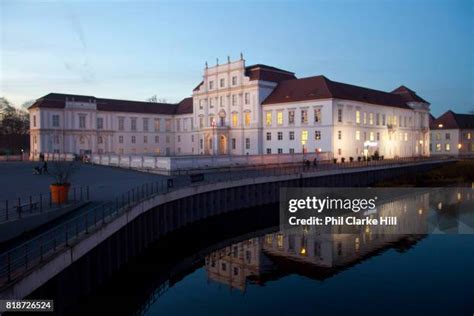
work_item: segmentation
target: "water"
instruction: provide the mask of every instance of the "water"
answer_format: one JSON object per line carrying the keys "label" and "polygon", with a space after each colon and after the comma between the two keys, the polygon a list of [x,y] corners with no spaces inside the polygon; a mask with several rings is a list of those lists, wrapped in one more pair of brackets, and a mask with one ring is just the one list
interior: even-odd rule
{"label": "water", "polygon": [[[412,234],[402,234],[392,230],[383,232],[364,228],[353,234],[326,234],[312,228],[302,227],[295,230],[280,229],[277,205],[244,210],[211,218],[186,227],[160,240],[125,266],[102,286],[81,299],[77,304],[61,307],[66,315],[84,315],[94,313],[108,314],[171,315],[394,315],[474,315],[474,234],[453,234],[473,225],[471,218],[465,216],[471,207],[474,196],[468,195],[471,204],[465,204],[466,195],[452,194],[440,204],[438,193],[434,195],[416,195],[389,202],[386,207],[380,206],[379,212],[395,212],[400,221],[400,232],[409,230]],[[61,293],[39,292],[35,296],[52,298],[61,306]],[[438,223],[448,234],[430,234],[439,231],[432,223]],[[463,223],[454,221],[451,214],[463,214]]]}

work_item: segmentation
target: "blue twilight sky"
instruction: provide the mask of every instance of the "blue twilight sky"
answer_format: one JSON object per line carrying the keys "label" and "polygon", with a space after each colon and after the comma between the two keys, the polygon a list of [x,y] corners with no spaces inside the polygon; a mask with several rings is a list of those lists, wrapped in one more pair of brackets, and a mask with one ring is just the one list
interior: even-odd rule
{"label": "blue twilight sky", "polygon": [[438,115],[448,109],[460,112],[474,111],[474,0],[324,1],[32,1],[0,0],[1,19],[0,94],[17,104],[40,97],[50,92],[85,94],[101,97],[143,100],[155,94],[172,103],[192,94],[192,89],[200,82],[205,61],[214,65],[218,57],[223,63],[229,55],[236,60],[242,50],[247,64],[262,63],[293,71],[299,77],[323,74],[333,80],[388,91],[404,84],[432,103],[432,113]]}

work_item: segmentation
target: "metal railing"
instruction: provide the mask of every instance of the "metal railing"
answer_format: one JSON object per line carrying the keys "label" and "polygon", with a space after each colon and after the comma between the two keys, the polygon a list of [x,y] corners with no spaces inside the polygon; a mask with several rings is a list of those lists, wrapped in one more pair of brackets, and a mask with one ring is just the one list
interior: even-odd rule
{"label": "metal railing", "polygon": [[51,193],[47,193],[32,195],[6,200],[0,200],[0,223],[8,222],[9,221],[22,219],[23,217],[69,206],[72,206],[80,202],[89,200],[90,198],[89,186],[81,186],[79,187],[71,187],[68,193],[68,199],[66,203],[54,203],[51,196]]}
{"label": "metal railing", "polygon": [[328,170],[337,170],[375,166],[400,166],[416,162],[435,161],[435,159],[425,158],[421,159],[407,159],[341,163],[337,164],[331,163],[322,163],[315,166],[311,165],[294,166],[286,168],[279,168],[251,170],[247,169],[242,172],[222,172],[207,175],[203,180],[193,184],[190,178],[182,176],[145,184],[135,187],[120,195],[113,201],[107,202],[85,211],[32,239],[0,255],[0,287],[10,282],[28,271],[33,267],[43,262],[61,250],[71,245],[87,235],[113,220],[133,206],[153,196],[162,194],[186,187],[223,182],[237,181],[248,178],[259,178],[263,176],[277,176],[306,173],[317,173]]}

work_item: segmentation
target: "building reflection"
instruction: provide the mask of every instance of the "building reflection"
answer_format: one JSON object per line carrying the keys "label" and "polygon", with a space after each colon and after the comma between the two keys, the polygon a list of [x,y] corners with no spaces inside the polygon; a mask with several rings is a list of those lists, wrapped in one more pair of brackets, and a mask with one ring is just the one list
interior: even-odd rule
{"label": "building reflection", "polygon": [[452,219],[461,213],[469,213],[472,220],[472,191],[431,190],[387,200],[378,206],[376,213],[366,215],[370,217],[379,216],[396,216],[399,224],[392,226],[364,226],[346,234],[339,226],[323,229],[315,226],[301,227],[291,230],[283,230],[241,242],[212,253],[206,257],[205,266],[209,280],[228,285],[244,292],[248,283],[260,284],[292,274],[296,274],[319,280],[324,280],[360,262],[389,249],[405,252],[428,234],[433,228],[433,221],[437,229],[451,231],[460,223],[454,224]]}

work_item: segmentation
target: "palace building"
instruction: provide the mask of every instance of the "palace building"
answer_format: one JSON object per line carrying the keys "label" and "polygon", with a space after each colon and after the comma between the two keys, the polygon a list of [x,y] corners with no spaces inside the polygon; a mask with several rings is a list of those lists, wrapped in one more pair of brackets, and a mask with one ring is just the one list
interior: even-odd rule
{"label": "palace building", "polygon": [[322,75],[298,79],[293,72],[261,64],[247,66],[242,56],[239,60],[227,62],[210,67],[206,64],[202,80],[192,92],[192,96],[174,104],[118,100],[79,95],[51,93],[38,99],[29,109],[31,122],[31,152],[34,158],[43,153],[154,155],[174,156],[183,155],[245,155],[311,153],[319,152],[326,153],[335,158],[344,158],[372,155],[376,152],[388,158],[394,157],[429,156],[429,103],[405,86],[386,92],[333,81]]}
{"label": "palace building", "polygon": [[446,112],[437,119],[432,118],[430,124],[430,149],[431,155],[443,155],[469,157],[474,156],[474,114],[461,114],[455,113],[450,110]]}

